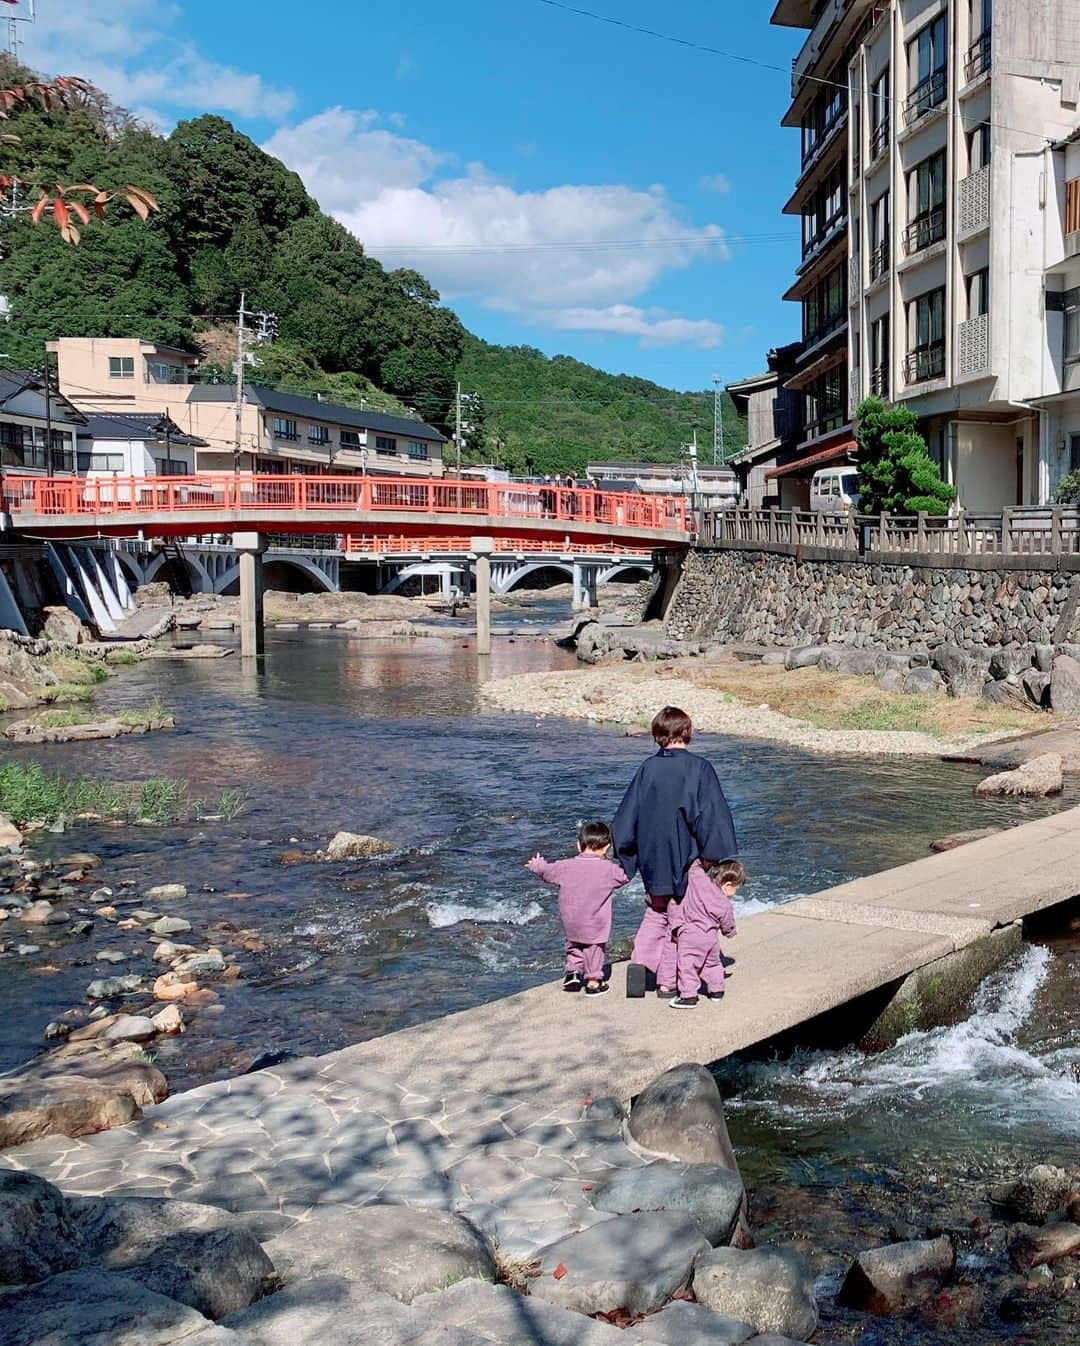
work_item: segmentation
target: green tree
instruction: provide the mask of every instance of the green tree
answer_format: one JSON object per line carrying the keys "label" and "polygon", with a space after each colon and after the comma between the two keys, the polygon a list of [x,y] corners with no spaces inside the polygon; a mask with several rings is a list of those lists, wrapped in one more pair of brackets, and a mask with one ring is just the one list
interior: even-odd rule
{"label": "green tree", "polygon": [[857,441],[859,446],[859,508],[862,513],[877,514],[887,511],[904,514],[924,513],[944,516],[956,494],[953,487],[942,481],[938,468],[931,459],[925,442],[917,430],[917,418],[909,407],[888,405],[879,397],[869,397],[858,407]]}

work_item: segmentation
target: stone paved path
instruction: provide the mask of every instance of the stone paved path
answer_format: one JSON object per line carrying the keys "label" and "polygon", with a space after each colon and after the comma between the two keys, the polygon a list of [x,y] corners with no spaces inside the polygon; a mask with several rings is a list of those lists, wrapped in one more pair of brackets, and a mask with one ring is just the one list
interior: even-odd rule
{"label": "stone paved path", "polygon": [[[866,878],[746,920],[734,945],[738,969],[723,1003],[676,1016],[658,1000],[626,1001],[619,975],[610,995],[598,1000],[567,996],[551,985],[318,1058],[306,1058],[181,1094],[149,1110],[141,1123],[83,1139],[47,1138],[0,1155],[2,1164],[34,1171],[73,1195],[140,1194],[208,1203],[247,1216],[261,1241],[272,1239],[324,1206],[398,1205],[463,1213],[511,1259],[528,1259],[559,1238],[613,1217],[592,1208],[587,1193],[595,1179],[645,1162],[623,1140],[620,1117],[611,1109],[587,1106],[602,1094],[627,1099],[668,1068],[685,1060],[711,1062],[907,974],[1001,925],[1080,893],[1080,810],[1072,810],[891,871]],[[534,1336],[484,1336],[485,1329],[398,1312],[394,1301],[380,1308],[392,1318],[381,1335],[328,1337],[312,1327],[279,1336],[293,1346],[308,1340],[446,1346],[479,1340],[598,1343],[612,1332],[586,1319]],[[525,1311],[501,1292],[503,1317]],[[284,1315],[290,1301],[275,1295],[276,1312]],[[266,1333],[233,1340],[277,1341]],[[529,1312],[553,1314],[528,1300]],[[199,1346],[229,1340],[217,1334]]]}

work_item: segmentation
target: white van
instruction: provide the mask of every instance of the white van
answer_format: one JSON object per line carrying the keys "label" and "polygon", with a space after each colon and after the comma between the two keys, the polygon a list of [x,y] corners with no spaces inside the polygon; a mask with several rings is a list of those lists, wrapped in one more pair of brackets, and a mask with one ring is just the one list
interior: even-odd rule
{"label": "white van", "polygon": [[855,511],[858,507],[859,491],[857,470],[852,464],[821,469],[812,476],[810,491],[810,511]]}

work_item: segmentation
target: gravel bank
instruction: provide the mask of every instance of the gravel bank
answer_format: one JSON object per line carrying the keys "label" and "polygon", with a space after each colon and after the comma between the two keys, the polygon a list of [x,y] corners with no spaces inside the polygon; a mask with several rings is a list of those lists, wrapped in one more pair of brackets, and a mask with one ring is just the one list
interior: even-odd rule
{"label": "gravel bank", "polygon": [[607,664],[598,668],[521,675],[487,683],[481,690],[481,702],[488,710],[571,718],[645,728],[657,710],[665,704],[676,704],[688,711],[699,730],[781,742],[806,750],[835,754],[934,756],[957,752],[992,741],[986,734],[964,739],[943,739],[919,732],[823,729],[764,707],[747,706],[722,692],[703,688],[673,671]]}

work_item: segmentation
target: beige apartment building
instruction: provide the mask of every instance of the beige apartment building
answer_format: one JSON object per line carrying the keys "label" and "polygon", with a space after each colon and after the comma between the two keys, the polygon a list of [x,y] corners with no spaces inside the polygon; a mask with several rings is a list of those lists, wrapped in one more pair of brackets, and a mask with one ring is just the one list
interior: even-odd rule
{"label": "beige apartment building", "polygon": [[[420,420],[334,404],[328,401],[281,392],[252,383],[245,388],[240,417],[239,470],[270,474],[302,473],[443,476],[443,434]],[[201,444],[194,451],[197,472],[233,471],[236,464],[236,406],[234,385],[196,383],[198,357],[189,352],[133,338],[60,338],[47,348],[57,356],[60,390],[86,413],[165,412],[185,435]]]}
{"label": "beige apartment building", "polygon": [[783,123],[802,130],[801,171],[786,210],[802,219],[802,260],[787,296],[803,305],[803,349],[789,386],[805,400],[805,437],[798,448],[809,469],[852,453],[852,413],[869,392],[913,407],[933,455],[968,510],[1049,501],[1062,473],[1080,464],[1080,154],[1080,0],[778,0],[772,22],[809,30],[793,66],[792,101]]}

